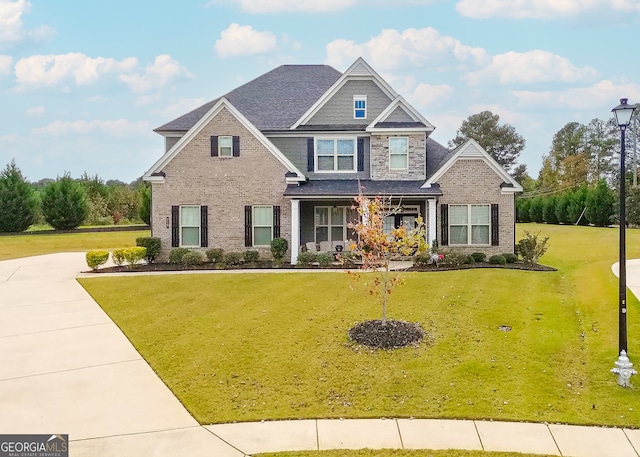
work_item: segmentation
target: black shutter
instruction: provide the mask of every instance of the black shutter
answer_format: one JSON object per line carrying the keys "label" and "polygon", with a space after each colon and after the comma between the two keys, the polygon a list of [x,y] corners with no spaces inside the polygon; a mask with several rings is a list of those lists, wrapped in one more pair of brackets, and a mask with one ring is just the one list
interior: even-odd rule
{"label": "black shutter", "polygon": [[281,214],[280,206],[273,206],[273,238],[277,238],[280,237],[280,212]]}
{"label": "black shutter", "polygon": [[217,157],[218,155],[218,136],[211,136],[211,157]]}
{"label": "black shutter", "polygon": [[232,139],[232,153],[233,157],[239,157],[240,155],[240,137],[238,136],[233,136]]}
{"label": "black shutter", "polygon": [[308,171],[314,171],[315,167],[314,166],[314,140],[313,138],[309,138],[308,140],[307,138],[307,155],[308,167]]}
{"label": "black shutter", "polygon": [[498,212],[499,204],[491,204],[491,246],[499,246],[499,210]]}
{"label": "black shutter", "polygon": [[248,247],[252,246],[252,206],[246,204],[245,209],[245,246]]}
{"label": "black shutter", "polygon": [[179,206],[171,206],[171,247],[179,247],[179,233],[180,229],[179,224]]}
{"label": "black shutter", "polygon": [[357,171],[364,171],[364,138],[358,138],[357,141]]}
{"label": "black shutter", "polygon": [[200,207],[201,211],[201,247],[208,247],[208,206],[203,205]]}
{"label": "black shutter", "polygon": [[441,204],[441,239],[440,246],[448,246],[448,204]]}

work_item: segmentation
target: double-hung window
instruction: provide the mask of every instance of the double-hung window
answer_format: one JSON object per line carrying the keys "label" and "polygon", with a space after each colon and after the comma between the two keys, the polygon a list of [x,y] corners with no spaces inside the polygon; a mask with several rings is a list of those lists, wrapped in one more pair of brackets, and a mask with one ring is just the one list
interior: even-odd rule
{"label": "double-hung window", "polygon": [[316,171],[327,172],[351,172],[355,171],[356,160],[356,143],[355,138],[350,138],[322,139],[318,138],[316,141],[317,167]]}
{"label": "double-hung window", "polygon": [[490,221],[491,209],[489,204],[482,204],[480,205],[449,205],[449,243],[452,245],[490,245]]}
{"label": "double-hung window", "polygon": [[252,223],[253,246],[269,246],[272,240],[273,228],[273,206],[253,206],[252,211]]}
{"label": "double-hung window", "polygon": [[367,103],[367,99],[366,95],[355,95],[353,99],[354,99],[354,119],[367,119],[367,109],[366,105]]}
{"label": "double-hung window", "polygon": [[408,169],[408,137],[389,137],[389,162],[391,170],[404,170]]}
{"label": "double-hung window", "polygon": [[201,207],[193,205],[194,206],[180,206],[180,246],[185,247],[199,247],[201,244],[200,236],[201,232],[200,228],[201,218]]}
{"label": "double-hung window", "polygon": [[219,157],[233,157],[233,141],[232,136],[220,136],[218,141],[219,149]]}

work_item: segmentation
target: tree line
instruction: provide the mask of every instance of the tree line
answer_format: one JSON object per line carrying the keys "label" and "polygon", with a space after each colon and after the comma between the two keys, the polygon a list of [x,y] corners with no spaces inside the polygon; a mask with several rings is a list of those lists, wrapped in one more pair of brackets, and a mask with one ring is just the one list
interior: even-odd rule
{"label": "tree line", "polygon": [[34,183],[27,182],[13,159],[0,174],[0,232],[12,233],[25,231],[34,224],[48,224],[57,230],[66,230],[76,228],[81,225],[104,225],[128,223],[150,223],[151,188],[140,179],[129,184],[119,181],[103,181],[98,175],[90,176],[85,172],[79,179],[74,179],[67,173],[56,179],[44,179]]}

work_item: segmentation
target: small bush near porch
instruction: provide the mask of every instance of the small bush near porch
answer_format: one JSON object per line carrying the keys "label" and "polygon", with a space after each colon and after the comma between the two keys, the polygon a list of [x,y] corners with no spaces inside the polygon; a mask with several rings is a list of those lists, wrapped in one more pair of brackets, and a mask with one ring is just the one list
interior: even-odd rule
{"label": "small bush near porch", "polygon": [[[640,426],[639,388],[621,389],[609,371],[617,357],[617,281],[610,268],[617,259],[617,229],[587,227],[527,225],[518,228],[521,239],[523,229],[549,237],[549,250],[540,262],[559,268],[554,272],[483,269],[406,274],[406,284],[395,292],[388,316],[422,324],[429,337],[419,346],[392,351],[370,350],[349,342],[345,333],[354,323],[379,316],[379,306],[360,290],[351,290],[346,273],[221,274],[91,278],[80,282],[110,315],[154,369],[200,423],[210,423],[267,419],[399,417],[489,419],[558,422],[585,424]],[[629,293],[629,348],[633,363],[640,363],[640,331],[639,302]],[[640,258],[640,231],[628,231],[629,258]],[[631,381],[640,386],[640,377]]]}

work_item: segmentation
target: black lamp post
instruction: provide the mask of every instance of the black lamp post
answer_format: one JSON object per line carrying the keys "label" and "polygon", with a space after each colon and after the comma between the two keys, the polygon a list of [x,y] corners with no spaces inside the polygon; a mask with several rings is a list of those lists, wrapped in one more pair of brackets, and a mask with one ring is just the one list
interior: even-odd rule
{"label": "black lamp post", "polygon": [[627,353],[627,315],[626,292],[626,241],[625,237],[626,225],[625,196],[626,198],[625,185],[625,133],[626,129],[630,124],[632,116],[637,105],[627,105],[628,99],[624,98],[620,100],[620,104],[612,110],[621,132],[620,182],[619,189],[619,223],[620,227],[619,242],[619,358],[615,363],[616,367],[610,371],[618,375],[618,384],[624,387],[630,386],[630,377],[637,372],[632,369],[633,364],[629,360]]}

